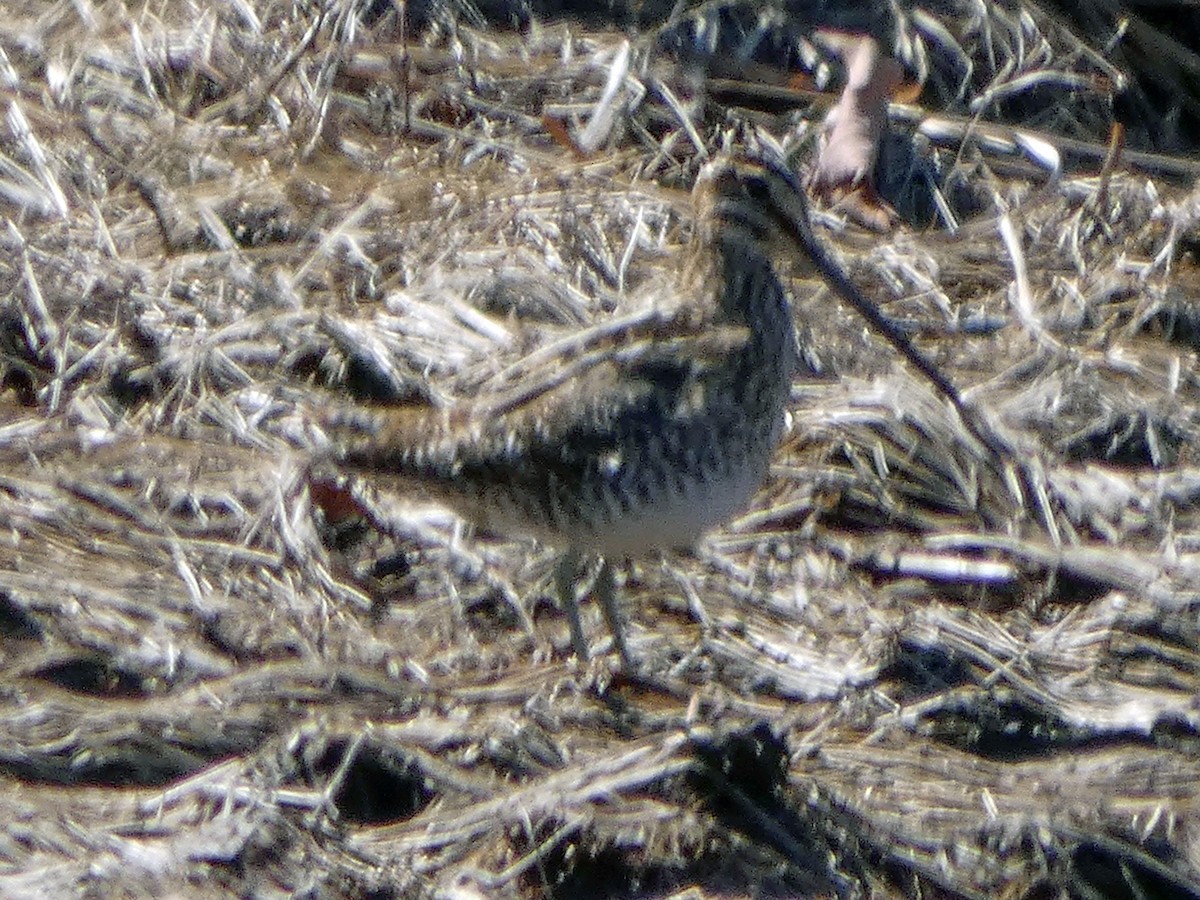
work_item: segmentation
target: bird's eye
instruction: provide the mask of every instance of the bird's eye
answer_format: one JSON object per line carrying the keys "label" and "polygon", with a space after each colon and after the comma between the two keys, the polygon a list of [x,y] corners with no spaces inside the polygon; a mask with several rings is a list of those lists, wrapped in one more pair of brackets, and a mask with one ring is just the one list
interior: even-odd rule
{"label": "bird's eye", "polygon": [[759,176],[754,176],[745,180],[744,185],[744,189],[748,198],[752,200],[757,204],[765,205],[770,203],[771,197],[769,186],[763,178]]}

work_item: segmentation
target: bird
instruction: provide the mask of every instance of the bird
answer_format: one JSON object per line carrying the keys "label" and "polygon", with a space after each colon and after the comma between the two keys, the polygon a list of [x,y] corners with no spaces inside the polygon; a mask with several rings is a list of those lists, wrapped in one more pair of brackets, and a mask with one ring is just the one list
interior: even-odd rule
{"label": "bird", "polygon": [[[554,578],[576,656],[585,661],[590,654],[574,594],[579,558],[590,553],[602,559],[595,589],[623,669],[635,668],[617,604],[613,562],[694,547],[703,536],[745,508],[764,481],[780,438],[799,356],[791,307],[772,258],[790,248],[792,264],[819,273],[875,324],[889,325],[841,272],[812,234],[804,189],[779,152],[726,153],[701,169],[693,193],[697,219],[696,235],[667,312],[642,318],[640,335],[580,353],[522,384],[435,410],[363,407],[337,401],[317,415],[329,441],[329,460],[340,472],[414,483],[476,525],[495,534],[522,534],[563,550]],[[894,328],[888,336],[940,377]]]}

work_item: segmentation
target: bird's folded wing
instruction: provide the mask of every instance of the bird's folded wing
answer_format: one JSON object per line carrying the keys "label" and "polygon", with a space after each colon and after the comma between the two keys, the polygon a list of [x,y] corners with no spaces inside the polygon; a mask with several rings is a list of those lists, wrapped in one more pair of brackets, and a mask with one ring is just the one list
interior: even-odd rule
{"label": "bird's folded wing", "polygon": [[349,469],[449,480],[466,470],[491,469],[494,477],[504,478],[504,471],[549,465],[581,465],[585,456],[603,454],[608,444],[618,439],[612,424],[620,419],[642,419],[651,427],[656,419],[685,415],[705,404],[708,391],[721,389],[722,378],[745,347],[749,334],[745,327],[708,324],[703,330],[662,339],[642,339],[601,346],[564,359],[546,361],[522,381],[498,395],[484,396],[445,411],[363,407],[335,403],[316,411],[316,419],[330,439],[332,457]]}

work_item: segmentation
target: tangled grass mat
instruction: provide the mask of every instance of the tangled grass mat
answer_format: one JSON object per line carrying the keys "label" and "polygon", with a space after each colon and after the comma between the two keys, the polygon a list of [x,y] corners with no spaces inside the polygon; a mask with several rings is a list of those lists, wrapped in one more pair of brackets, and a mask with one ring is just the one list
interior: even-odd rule
{"label": "tangled grass mat", "polygon": [[[822,13],[817,4],[521,5],[17,0],[0,19],[0,827],[0,893],[6,896],[615,897],[1183,897],[1200,895],[1200,512],[1196,148],[1195,11],[1182,3],[1147,18],[1096,3],[1080,13],[1034,3],[947,3]],[[1007,456],[986,455],[945,400],[821,285],[787,276],[805,365],[772,476],[750,509],[691,554],[637,561],[620,578],[631,644],[653,679],[615,675],[611,653],[579,664],[552,598],[551,552],[515,535],[473,534],[444,509],[379,485],[359,486],[373,516],[336,521],[314,497],[311,469],[322,443],[304,409],[327,400],[443,406],[474,395],[528,354],[651,304],[673,282],[696,225],[687,190],[703,162],[757,130],[777,136],[804,168],[838,89],[838,62],[814,35],[826,27],[867,30],[892,49],[921,91],[892,110],[875,180],[901,222],[877,235],[820,206],[814,226],[848,271],[1005,439]],[[583,603],[592,642],[607,647],[596,603]]]}

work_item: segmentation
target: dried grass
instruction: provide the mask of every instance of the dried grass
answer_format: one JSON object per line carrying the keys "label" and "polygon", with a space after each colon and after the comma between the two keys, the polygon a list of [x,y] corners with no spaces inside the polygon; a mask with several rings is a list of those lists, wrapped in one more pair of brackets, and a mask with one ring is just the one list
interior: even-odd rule
{"label": "dried grass", "polygon": [[[884,239],[816,217],[849,271],[964,394],[1008,450],[989,456],[942,397],[817,284],[792,281],[798,330],[812,374],[796,382],[789,434],[755,506],[696,553],[629,568],[623,586],[632,646],[655,679],[613,679],[605,659],[580,668],[567,653],[566,623],[549,602],[549,555],[516,537],[465,534],[449,513],[400,494],[363,494],[382,530],[323,523],[303,477],[318,443],[303,410],[324,397],[445,405],[515,373],[518,359],[559,360],[585,329],[636,319],[667,282],[694,226],[686,188],[701,163],[753,125],[785,135],[805,159],[830,68],[803,10],[709,3],[669,15],[650,4],[614,18],[539,22],[514,33],[486,20],[499,8],[413,5],[406,29],[386,4],[239,2],[10,2],[0,25],[0,213],[0,891],[6,895],[615,896],[1198,896],[1200,572],[1197,194],[1175,180],[1197,164],[1149,141],[1114,157],[1108,121],[1115,88],[1186,68],[1189,51],[1173,39],[1150,71],[1135,68],[1161,32],[1137,17],[1115,63],[1099,35],[1035,3],[929,5],[868,26],[927,80],[922,107],[895,108],[881,189],[910,223]],[[1184,134],[1195,91],[1181,80],[1176,135]],[[779,61],[810,65],[813,84],[798,87]]]}

